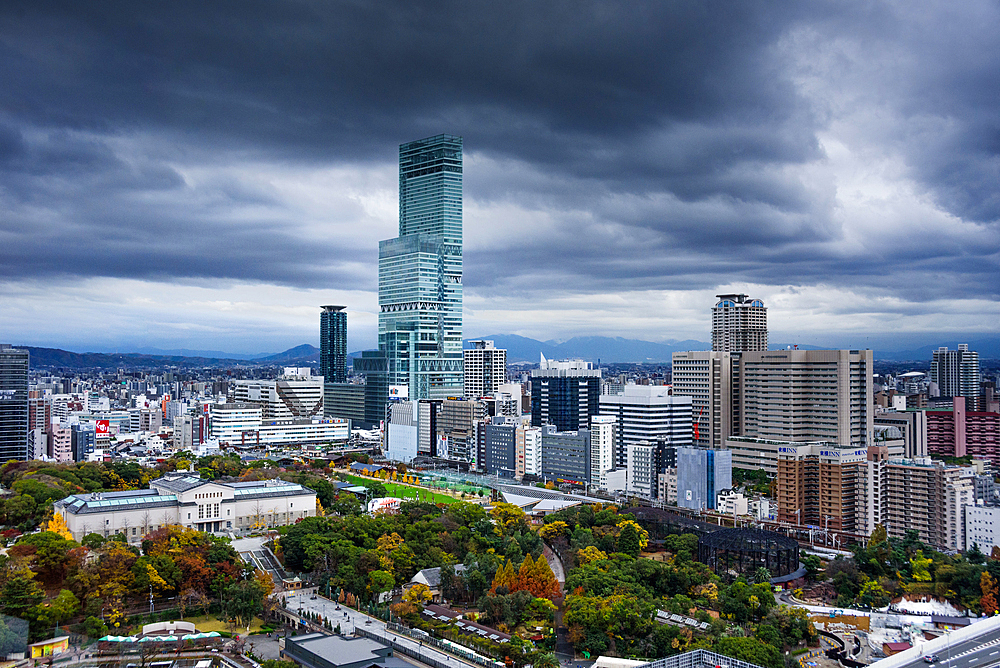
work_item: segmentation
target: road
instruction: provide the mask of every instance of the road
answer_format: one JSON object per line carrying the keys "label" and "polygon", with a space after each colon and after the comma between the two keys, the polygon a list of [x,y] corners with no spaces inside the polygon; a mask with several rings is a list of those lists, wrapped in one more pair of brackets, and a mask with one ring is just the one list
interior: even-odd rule
{"label": "road", "polygon": [[392,640],[410,649],[420,652],[454,668],[481,667],[430,647],[412,638],[387,631],[385,623],[381,620],[367,615],[319,595],[314,598],[312,593],[298,592],[287,596],[287,609],[294,611],[302,610],[317,613],[330,620],[334,626],[340,624],[341,632],[346,635],[353,634],[355,629],[359,627]]}
{"label": "road", "polygon": [[[933,668],[987,668],[1000,665],[1000,629],[982,636],[952,643],[946,643],[945,648],[935,650],[938,660],[933,664]],[[932,668],[920,656],[906,664],[907,668]]]}

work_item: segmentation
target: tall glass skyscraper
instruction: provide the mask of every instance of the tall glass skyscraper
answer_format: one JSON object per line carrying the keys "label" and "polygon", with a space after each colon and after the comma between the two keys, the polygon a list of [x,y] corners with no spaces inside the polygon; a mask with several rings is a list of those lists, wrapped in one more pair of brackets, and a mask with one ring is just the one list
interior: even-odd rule
{"label": "tall glass skyscraper", "polygon": [[379,348],[388,358],[388,384],[408,386],[409,399],[440,399],[463,394],[462,309],[462,137],[439,135],[401,145],[399,153],[399,237],[379,242]]}
{"label": "tall glass skyscraper", "polygon": [[0,461],[17,460],[27,460],[32,458],[28,450],[28,425],[29,421],[28,390],[29,354],[28,350],[14,348],[8,344],[0,344]]}
{"label": "tall glass skyscraper", "polygon": [[325,383],[342,383],[346,381],[347,329],[347,316],[344,306],[323,305],[320,320],[320,336],[321,350],[320,367]]}

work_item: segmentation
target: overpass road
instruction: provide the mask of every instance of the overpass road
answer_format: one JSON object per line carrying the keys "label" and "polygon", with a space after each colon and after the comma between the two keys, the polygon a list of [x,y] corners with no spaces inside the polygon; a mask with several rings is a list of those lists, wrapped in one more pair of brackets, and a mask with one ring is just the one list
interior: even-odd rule
{"label": "overpass road", "polygon": [[[995,624],[972,637],[961,637],[953,639],[950,634],[944,638],[917,644],[915,648],[918,652],[902,661],[892,661],[897,657],[891,657],[875,664],[894,663],[893,668],[992,668],[1000,665],[1000,626]],[[967,631],[973,629],[976,625],[963,629]],[[934,661],[929,661],[924,657],[932,657]]]}

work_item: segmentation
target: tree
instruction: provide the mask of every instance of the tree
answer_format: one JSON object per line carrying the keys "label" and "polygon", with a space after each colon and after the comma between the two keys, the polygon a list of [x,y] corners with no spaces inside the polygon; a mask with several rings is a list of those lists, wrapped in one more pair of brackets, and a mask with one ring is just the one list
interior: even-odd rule
{"label": "tree", "polygon": [[560,668],[560,663],[553,653],[543,653],[536,656],[533,662],[533,668]]}
{"label": "tree", "polygon": [[30,569],[23,567],[10,573],[0,593],[0,604],[5,613],[17,617],[25,617],[27,612],[44,600],[44,593],[42,589],[34,579],[35,575]]}
{"label": "tree", "polygon": [[915,581],[922,582],[930,582],[932,579],[929,569],[933,559],[924,557],[922,550],[918,550],[910,560],[912,577]]}
{"label": "tree", "polygon": [[241,580],[233,583],[226,588],[223,595],[223,607],[227,614],[236,620],[239,625],[248,629],[254,616],[261,614],[264,594],[255,580]]}
{"label": "tree", "polygon": [[769,582],[772,576],[770,571],[765,567],[761,566],[755,571],[754,576],[754,582],[758,584],[767,583]]}
{"label": "tree", "polygon": [[641,547],[639,533],[636,531],[634,522],[628,522],[622,528],[617,539],[617,551],[636,558],[640,555]]}
{"label": "tree", "polygon": [[980,585],[982,596],[980,600],[980,610],[987,615],[991,615],[996,613],[998,609],[996,596],[997,590],[997,586],[995,581],[990,575],[988,571],[983,571],[980,577]]}
{"label": "tree", "polygon": [[512,561],[507,560],[505,564],[497,569],[490,591],[490,595],[502,595],[507,594],[514,590],[517,580]]}
{"label": "tree", "polygon": [[783,668],[784,662],[780,651],[775,647],[756,638],[720,638],[714,645],[713,650],[721,654],[752,663],[765,668]]}
{"label": "tree", "polygon": [[62,582],[65,578],[67,568],[69,564],[69,551],[79,546],[75,541],[69,540],[58,534],[47,531],[39,533],[27,535],[20,538],[14,550],[15,555],[19,548],[23,548],[26,554],[32,554],[32,558],[34,569],[45,582],[52,584]]}
{"label": "tree", "polygon": [[54,513],[52,517],[47,523],[43,531],[54,533],[69,541],[73,541],[73,536],[69,529],[63,516],[61,513]]}
{"label": "tree", "polygon": [[368,575],[369,583],[367,588],[371,597],[372,601],[378,601],[379,596],[383,593],[392,590],[395,586],[395,580],[391,573],[381,570],[373,570]]}
{"label": "tree", "polygon": [[546,540],[552,540],[561,536],[568,536],[570,532],[568,524],[562,521],[555,521],[544,525],[539,531],[539,535]]}
{"label": "tree", "polygon": [[108,628],[101,620],[94,616],[88,616],[83,623],[83,631],[85,635],[92,639],[98,639],[108,634]]}
{"label": "tree", "polygon": [[409,588],[403,595],[402,599],[404,602],[421,604],[432,600],[433,595],[428,586],[422,583],[418,583]]}
{"label": "tree", "polygon": [[863,583],[861,590],[857,598],[858,604],[872,608],[881,608],[887,606],[890,597],[877,579],[870,579]]}
{"label": "tree", "polygon": [[101,547],[104,543],[106,539],[101,534],[95,533],[87,533],[81,540],[82,545],[92,550],[95,550]]}
{"label": "tree", "polygon": [[79,601],[71,591],[64,589],[54,598],[50,601],[37,605],[34,610],[34,616],[44,627],[51,627],[66,621],[75,615],[79,608]]}
{"label": "tree", "polygon": [[489,513],[496,523],[500,535],[507,536],[527,529],[526,515],[521,508],[513,504],[502,502],[497,502]]}
{"label": "tree", "polygon": [[594,546],[588,546],[583,549],[578,551],[576,558],[578,566],[583,566],[596,561],[603,560],[608,558],[607,554]]}

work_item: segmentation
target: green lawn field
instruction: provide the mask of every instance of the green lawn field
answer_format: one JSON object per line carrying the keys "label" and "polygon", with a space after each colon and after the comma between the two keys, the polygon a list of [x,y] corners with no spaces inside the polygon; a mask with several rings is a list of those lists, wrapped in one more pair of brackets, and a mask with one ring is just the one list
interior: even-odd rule
{"label": "green lawn field", "polygon": [[382,483],[384,486],[388,495],[394,497],[404,499],[416,499],[438,503],[452,503],[461,500],[449,495],[439,493],[423,488],[418,488],[391,482],[387,482],[371,478],[349,475],[347,476],[348,481],[361,485],[374,481]]}

